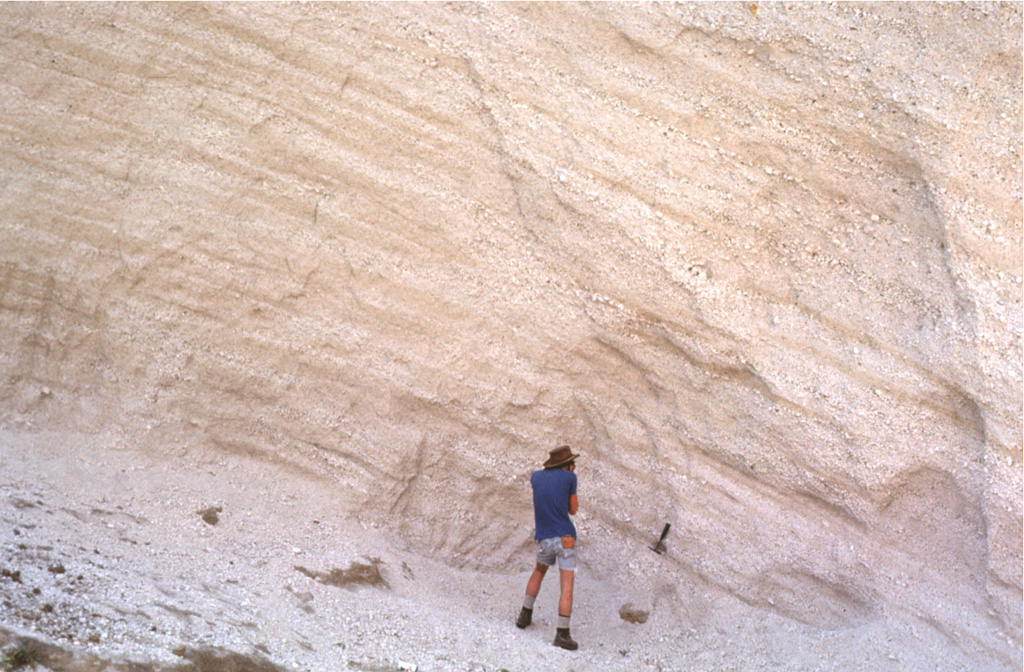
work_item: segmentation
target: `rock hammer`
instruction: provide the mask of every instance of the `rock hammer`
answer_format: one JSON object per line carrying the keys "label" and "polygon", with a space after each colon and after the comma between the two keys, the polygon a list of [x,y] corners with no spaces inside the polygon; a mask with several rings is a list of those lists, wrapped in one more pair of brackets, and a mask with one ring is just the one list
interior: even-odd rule
{"label": "rock hammer", "polygon": [[671,525],[667,522],[664,527],[659,540],[656,545],[652,547],[652,550],[659,554],[663,554],[667,550],[666,546],[664,542],[669,532]]}

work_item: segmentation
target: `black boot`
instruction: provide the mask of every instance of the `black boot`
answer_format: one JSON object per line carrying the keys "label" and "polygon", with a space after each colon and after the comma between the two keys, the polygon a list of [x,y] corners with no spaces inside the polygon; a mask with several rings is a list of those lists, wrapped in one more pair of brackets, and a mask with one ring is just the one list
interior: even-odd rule
{"label": "black boot", "polygon": [[552,644],[568,650],[574,650],[578,649],[578,643],[572,639],[568,628],[560,628],[556,630],[556,636]]}
{"label": "black boot", "polygon": [[519,628],[525,628],[531,624],[532,620],[532,609],[523,606],[515,624]]}

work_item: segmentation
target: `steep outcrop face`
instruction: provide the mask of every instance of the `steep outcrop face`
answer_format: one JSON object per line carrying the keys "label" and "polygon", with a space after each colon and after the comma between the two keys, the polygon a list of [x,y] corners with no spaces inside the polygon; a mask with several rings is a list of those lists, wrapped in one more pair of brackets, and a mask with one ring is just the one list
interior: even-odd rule
{"label": "steep outcrop face", "polygon": [[96,432],[173,459],[211,461],[230,452],[336,484],[338,510],[404,534],[410,549],[462,566],[517,567],[531,534],[527,474],[561,441],[582,451],[580,528],[590,546],[609,550],[596,571],[615,572],[615,550],[646,544],[669,521],[679,542],[668,562],[681,581],[698,581],[807,624],[843,629],[900,610],[1013,666],[1021,647],[1021,8],[1014,4],[726,5],[423,4],[341,5],[4,5],[0,25],[0,424],[9,429]]}

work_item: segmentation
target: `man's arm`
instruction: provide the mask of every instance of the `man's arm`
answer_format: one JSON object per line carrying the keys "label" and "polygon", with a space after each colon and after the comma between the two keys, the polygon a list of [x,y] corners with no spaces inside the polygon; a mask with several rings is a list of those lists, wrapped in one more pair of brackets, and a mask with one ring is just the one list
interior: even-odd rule
{"label": "man's arm", "polygon": [[569,499],[569,504],[568,511],[570,515],[576,515],[578,508],[578,499],[576,494],[572,494]]}

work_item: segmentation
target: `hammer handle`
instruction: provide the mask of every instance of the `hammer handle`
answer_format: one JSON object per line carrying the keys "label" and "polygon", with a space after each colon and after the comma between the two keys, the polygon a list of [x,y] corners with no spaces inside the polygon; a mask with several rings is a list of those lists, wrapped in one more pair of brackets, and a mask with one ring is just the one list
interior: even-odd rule
{"label": "hammer handle", "polygon": [[666,523],[661,534],[658,544],[662,543],[667,536],[669,532],[671,525],[668,523]]}

